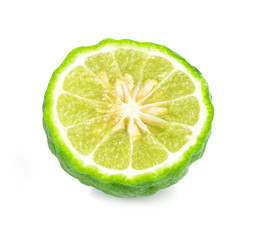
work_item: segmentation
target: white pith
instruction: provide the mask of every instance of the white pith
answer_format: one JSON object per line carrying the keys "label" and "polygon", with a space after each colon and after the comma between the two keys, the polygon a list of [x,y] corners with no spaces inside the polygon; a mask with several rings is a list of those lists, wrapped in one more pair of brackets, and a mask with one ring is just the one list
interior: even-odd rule
{"label": "white pith", "polygon": [[[54,97],[53,112],[54,120],[65,143],[71,150],[75,156],[81,160],[85,166],[90,165],[97,166],[99,170],[103,173],[112,174],[123,174],[129,177],[147,172],[152,172],[159,168],[166,167],[164,166],[172,165],[180,159],[185,151],[191,146],[195,144],[197,136],[199,135],[204,124],[207,116],[207,110],[205,105],[203,101],[201,86],[200,82],[190,74],[190,72],[181,64],[175,59],[166,54],[164,54],[159,51],[155,49],[147,51],[143,49],[137,48],[136,50],[145,52],[150,55],[154,55],[163,57],[170,61],[175,67],[174,71],[180,70],[187,74],[193,82],[195,86],[195,90],[193,94],[189,96],[193,96],[197,97],[200,107],[200,112],[199,119],[196,125],[192,126],[184,125],[190,128],[192,132],[192,136],[189,136],[189,140],[178,152],[174,153],[168,152],[169,156],[167,160],[164,162],[148,169],[140,170],[136,170],[131,167],[131,163],[128,168],[123,170],[119,170],[109,169],[96,164],[93,160],[92,154],[88,156],[82,155],[74,149],[67,136],[66,132],[66,128],[60,123],[56,109],[57,104],[57,100],[60,94],[65,92],[63,89],[63,82],[67,74],[76,66],[82,66],[86,67],[85,62],[86,57],[95,54],[99,52],[112,52],[118,48],[112,45],[110,46],[106,46],[95,52],[85,53],[80,55],[75,59],[74,63],[69,66],[58,76],[58,80],[55,87],[54,93]],[[140,110],[144,107],[142,106],[132,99],[129,100],[131,101],[122,103],[121,107],[123,115],[120,121],[115,126],[119,126],[125,118],[130,117],[129,125],[134,122],[134,119],[139,119]],[[188,95],[174,100],[175,101],[181,98],[187,97]],[[158,105],[161,103],[151,104],[152,105]],[[133,128],[132,124],[129,128]],[[170,75],[174,73],[171,71]],[[133,130],[129,130],[130,132]]]}

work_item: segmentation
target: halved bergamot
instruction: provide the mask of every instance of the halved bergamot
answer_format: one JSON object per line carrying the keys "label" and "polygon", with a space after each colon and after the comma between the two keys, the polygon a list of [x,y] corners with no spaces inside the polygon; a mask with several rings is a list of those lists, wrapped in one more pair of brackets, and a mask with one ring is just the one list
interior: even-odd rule
{"label": "halved bergamot", "polygon": [[107,39],[94,46],[77,48],[70,53],[58,69],[53,73],[45,95],[43,107],[43,122],[47,137],[49,146],[53,154],[58,158],[63,169],[86,185],[92,186],[114,196],[127,196],[150,195],[179,181],[187,172],[190,164],[202,156],[211,130],[211,124],[214,113],[210,98],[207,84],[199,71],[174,52],[164,46],[151,43],[143,43],[130,40],[117,40]]}

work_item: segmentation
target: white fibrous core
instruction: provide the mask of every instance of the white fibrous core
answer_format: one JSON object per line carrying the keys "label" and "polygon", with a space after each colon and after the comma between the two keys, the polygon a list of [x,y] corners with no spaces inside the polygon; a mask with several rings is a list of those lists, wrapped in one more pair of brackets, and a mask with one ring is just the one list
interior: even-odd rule
{"label": "white fibrous core", "polygon": [[168,109],[164,107],[160,107],[156,105],[152,104],[144,104],[144,101],[153,93],[159,83],[155,80],[151,79],[146,80],[142,85],[135,87],[133,79],[131,75],[127,73],[123,75],[122,79],[119,79],[114,82],[113,87],[109,82],[106,72],[101,71],[99,75],[100,78],[108,89],[110,93],[111,97],[107,94],[104,94],[104,101],[108,103],[114,107],[107,111],[107,114],[111,116],[111,120],[109,124],[115,126],[115,130],[127,126],[128,132],[132,140],[135,141],[136,137],[140,134],[144,132],[149,132],[147,125],[152,123],[157,125],[165,121],[158,117],[159,116],[164,115],[168,113]]}

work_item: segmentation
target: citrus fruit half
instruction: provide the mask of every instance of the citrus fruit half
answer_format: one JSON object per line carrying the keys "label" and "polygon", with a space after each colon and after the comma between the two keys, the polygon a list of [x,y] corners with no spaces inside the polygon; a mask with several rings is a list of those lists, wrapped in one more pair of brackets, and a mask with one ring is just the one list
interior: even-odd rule
{"label": "citrus fruit half", "polygon": [[43,123],[46,133],[49,147],[54,155],[58,158],[63,169],[81,182],[116,196],[133,196],[150,195],[179,181],[187,172],[190,164],[202,156],[211,130],[211,124],[214,113],[207,84],[199,71],[180,56],[166,47],[151,43],[145,43],[128,40],[119,40],[105,39],[96,45],[88,47],[81,47],[71,51],[59,68],[53,73],[46,92],[43,105]]}

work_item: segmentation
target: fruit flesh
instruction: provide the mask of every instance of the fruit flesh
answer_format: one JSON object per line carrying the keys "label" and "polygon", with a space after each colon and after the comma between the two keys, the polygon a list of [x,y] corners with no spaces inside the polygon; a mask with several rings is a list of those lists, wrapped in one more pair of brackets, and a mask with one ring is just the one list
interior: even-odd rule
{"label": "fruit flesh", "polygon": [[191,96],[195,90],[194,84],[186,73],[176,69],[168,60],[162,57],[150,55],[144,52],[126,48],[119,48],[115,51],[95,54],[85,59],[85,66],[77,66],[68,73],[63,84],[63,92],[57,99],[57,109],[59,120],[64,127],[69,140],[78,153],[85,156],[91,155],[95,163],[106,168],[117,170],[123,170],[129,168],[140,170],[148,169],[166,161],[170,153],[178,152],[188,141],[193,131],[189,128],[198,122],[200,109],[197,97]]}

